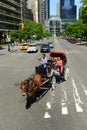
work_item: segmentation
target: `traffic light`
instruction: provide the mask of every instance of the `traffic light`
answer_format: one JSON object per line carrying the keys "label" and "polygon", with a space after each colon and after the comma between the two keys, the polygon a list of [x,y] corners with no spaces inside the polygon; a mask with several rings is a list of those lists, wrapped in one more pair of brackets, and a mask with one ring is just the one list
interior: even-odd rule
{"label": "traffic light", "polygon": [[24,23],[20,23],[19,26],[20,29],[24,29]]}

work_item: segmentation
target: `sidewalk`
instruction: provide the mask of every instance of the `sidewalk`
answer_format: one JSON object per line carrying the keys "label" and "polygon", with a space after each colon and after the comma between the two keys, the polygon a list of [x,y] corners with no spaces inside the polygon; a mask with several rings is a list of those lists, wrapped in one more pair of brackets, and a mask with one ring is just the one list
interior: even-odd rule
{"label": "sidewalk", "polygon": [[[4,55],[9,53],[8,49],[8,45],[0,45],[0,55]],[[16,46],[10,47],[11,52],[10,50],[10,53],[16,52],[15,51],[19,50],[20,46],[14,45]]]}
{"label": "sidewalk", "polygon": [[87,41],[83,41],[75,43],[80,46],[84,46],[87,47]]}

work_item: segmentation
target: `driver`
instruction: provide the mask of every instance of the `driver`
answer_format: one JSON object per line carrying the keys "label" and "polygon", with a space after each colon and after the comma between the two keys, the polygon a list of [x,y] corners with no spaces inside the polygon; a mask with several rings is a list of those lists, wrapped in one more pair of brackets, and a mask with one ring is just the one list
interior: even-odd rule
{"label": "driver", "polygon": [[46,56],[47,55],[43,53],[42,56],[41,61],[39,66],[42,66],[42,64],[45,68],[46,66],[46,64],[48,60]]}

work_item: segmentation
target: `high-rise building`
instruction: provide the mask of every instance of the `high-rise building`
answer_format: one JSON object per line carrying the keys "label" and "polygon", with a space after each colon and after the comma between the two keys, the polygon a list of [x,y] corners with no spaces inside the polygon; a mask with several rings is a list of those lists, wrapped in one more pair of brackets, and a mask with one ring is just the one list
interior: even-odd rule
{"label": "high-rise building", "polygon": [[33,20],[37,22],[38,22],[38,0],[27,0],[27,5],[28,9],[31,9],[33,16]]}
{"label": "high-rise building", "polygon": [[0,0],[0,29],[1,33],[3,31],[11,30],[9,31],[16,30],[18,29],[18,25],[21,21],[21,9],[20,0],[14,0],[16,1],[12,0],[11,1],[9,0]]}
{"label": "high-rise building", "polygon": [[0,0],[0,38],[3,38],[3,34],[7,33],[5,32],[13,31],[17,31],[19,28],[19,24],[22,22],[23,18],[30,19],[30,10],[27,9],[27,0]]}
{"label": "high-rise building", "polygon": [[44,24],[45,22],[45,0],[38,0],[38,22],[40,22]]}
{"label": "high-rise building", "polygon": [[56,14],[60,19],[60,2],[58,0],[58,3],[56,5]]}
{"label": "high-rise building", "polygon": [[45,21],[49,21],[48,20],[50,16],[50,0],[45,0]]}
{"label": "high-rise building", "polygon": [[74,21],[72,20],[76,20],[76,10],[77,6],[75,4],[75,0],[60,0],[60,18],[64,20],[69,20],[67,21],[71,20]]}
{"label": "high-rise building", "polygon": [[46,20],[47,22],[50,16],[50,0],[38,0],[38,21],[43,23],[44,25]]}

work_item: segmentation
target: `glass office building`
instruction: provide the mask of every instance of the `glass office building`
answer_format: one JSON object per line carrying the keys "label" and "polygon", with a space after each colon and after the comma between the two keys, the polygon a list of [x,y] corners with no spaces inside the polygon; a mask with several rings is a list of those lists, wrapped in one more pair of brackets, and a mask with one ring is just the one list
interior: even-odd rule
{"label": "glass office building", "polygon": [[76,20],[76,12],[77,6],[75,4],[75,0],[60,0],[60,17],[61,19],[65,19],[69,21],[69,20],[73,20],[71,21]]}
{"label": "glass office building", "polygon": [[45,0],[45,19],[47,22],[50,16],[50,0]]}

